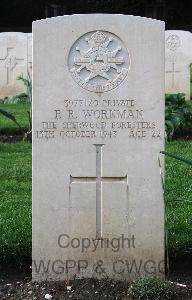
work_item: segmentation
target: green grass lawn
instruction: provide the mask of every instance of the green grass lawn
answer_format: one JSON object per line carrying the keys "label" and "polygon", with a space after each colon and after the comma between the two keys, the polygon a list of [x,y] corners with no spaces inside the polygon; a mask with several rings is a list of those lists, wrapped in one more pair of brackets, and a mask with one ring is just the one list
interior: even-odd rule
{"label": "green grass lawn", "polygon": [[[165,188],[165,195],[167,210],[168,245],[170,254],[179,255],[185,254],[189,253],[192,254],[192,166],[186,164],[169,157],[166,157],[166,165]],[[192,160],[192,141],[177,141],[167,144],[166,150],[172,153],[174,153],[190,160]]]}
{"label": "green grass lawn", "polygon": [[0,261],[14,261],[18,262],[30,258],[31,252],[31,168],[31,143],[18,143],[16,144],[0,144]]}
{"label": "green grass lawn", "polygon": [[17,127],[15,123],[11,120],[4,116],[0,113],[0,134],[7,133],[13,134],[16,133],[20,133],[23,129],[23,131],[27,131],[29,127],[28,113],[26,112],[30,110],[30,105],[28,104],[1,104],[0,107],[0,109],[4,110],[11,113],[15,116],[17,121],[19,124],[21,128]]}
{"label": "green grass lawn", "polygon": [[[27,258],[30,259],[31,253],[31,144],[27,143],[17,143],[15,144],[0,144],[0,234],[0,254],[1,260],[22,262]],[[184,202],[184,200],[192,201],[192,166],[183,163],[171,158],[166,157],[165,193],[167,206],[167,221],[169,249],[172,254],[184,254],[190,251],[192,254],[192,203]],[[165,150],[192,160],[192,141],[188,142],[180,141],[168,143]]]}

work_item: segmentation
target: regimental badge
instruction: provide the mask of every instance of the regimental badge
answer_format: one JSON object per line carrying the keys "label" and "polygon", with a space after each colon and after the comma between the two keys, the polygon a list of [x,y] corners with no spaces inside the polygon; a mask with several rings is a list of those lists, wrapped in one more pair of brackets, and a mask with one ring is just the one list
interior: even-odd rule
{"label": "regimental badge", "polygon": [[106,92],[115,88],[121,84],[125,78],[128,73],[130,66],[130,59],[129,54],[127,50],[124,46],[122,42],[118,37],[111,33],[103,31],[96,31],[94,32],[90,32],[79,38],[73,45],[70,50],[68,63],[70,72],[74,80],[83,88],[93,92],[99,93]]}
{"label": "regimental badge", "polygon": [[170,34],[166,40],[166,45],[168,49],[172,51],[176,51],[181,45],[181,41],[178,35],[172,34],[171,35]]}

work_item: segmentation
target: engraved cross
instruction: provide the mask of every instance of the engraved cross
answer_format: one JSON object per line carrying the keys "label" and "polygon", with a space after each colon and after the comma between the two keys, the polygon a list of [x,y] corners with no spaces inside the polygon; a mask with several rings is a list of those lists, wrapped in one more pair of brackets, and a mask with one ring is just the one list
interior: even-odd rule
{"label": "engraved cross", "polygon": [[105,144],[95,144],[96,150],[96,177],[76,177],[70,176],[70,185],[73,183],[87,183],[92,182],[96,183],[96,238],[101,240],[102,236],[102,187],[102,183],[107,182],[124,182],[127,186],[127,190],[128,188],[128,177],[127,175],[118,177],[103,177],[102,174],[102,148]]}
{"label": "engraved cross", "polygon": [[172,74],[172,89],[174,87],[175,83],[175,75],[176,73],[180,73],[180,71],[176,71],[175,68],[175,63],[173,60],[172,65],[172,69],[170,71],[166,71],[166,73]]}
{"label": "engraved cross", "polygon": [[2,65],[3,63],[3,65],[7,70],[7,74],[6,83],[9,84],[12,80],[11,72],[19,62],[25,60],[22,58],[17,58],[15,54],[14,55],[14,51],[13,48],[7,48],[7,53],[5,57],[4,58],[0,58],[0,65]]}

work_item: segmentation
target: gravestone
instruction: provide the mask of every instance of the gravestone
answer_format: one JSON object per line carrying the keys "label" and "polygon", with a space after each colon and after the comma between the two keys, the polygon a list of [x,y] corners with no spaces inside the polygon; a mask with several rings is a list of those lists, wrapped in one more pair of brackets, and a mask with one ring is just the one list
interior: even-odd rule
{"label": "gravestone", "polygon": [[190,100],[190,65],[192,62],[192,35],[190,32],[177,30],[168,30],[165,34],[165,89],[166,93],[170,94],[179,93],[185,93],[187,100]]}
{"label": "gravestone", "polygon": [[27,64],[28,74],[31,78],[32,76],[32,33],[28,33],[27,36]]}
{"label": "gravestone", "polygon": [[4,97],[14,96],[16,93],[25,92],[25,88],[22,82],[18,81],[17,77],[22,74],[26,77],[27,75],[27,36],[25,33],[11,32],[6,32],[4,33],[0,33],[0,72],[1,76],[0,77],[0,98],[6,98]]}
{"label": "gravestone", "polygon": [[65,16],[33,22],[33,236],[33,280],[54,280],[87,277],[107,277],[130,280],[143,275],[164,276],[164,212],[163,197],[158,157],[159,153],[164,147],[164,22],[139,17],[120,15],[93,14]]}

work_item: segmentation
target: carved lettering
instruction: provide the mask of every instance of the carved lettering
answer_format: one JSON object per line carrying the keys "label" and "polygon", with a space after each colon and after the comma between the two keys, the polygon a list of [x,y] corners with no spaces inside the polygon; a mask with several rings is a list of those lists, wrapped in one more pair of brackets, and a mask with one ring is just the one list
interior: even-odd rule
{"label": "carved lettering", "polygon": [[107,109],[105,110],[83,110],[84,115],[85,119],[91,118],[102,119],[123,119],[136,118],[136,119],[144,117],[143,116],[143,111],[141,110],[134,110],[136,111],[130,110],[117,110]]}
{"label": "carved lettering", "polygon": [[125,138],[135,138],[139,139],[154,138],[158,139],[163,137],[163,135],[154,121],[146,120],[145,117],[144,111],[136,106],[135,100],[131,99],[96,99],[65,99],[63,108],[53,110],[53,120],[44,121],[40,123],[41,129],[36,131],[35,137],[40,140],[69,139],[67,138],[77,139],[81,138],[86,139],[92,139],[96,138],[107,139],[111,139],[116,138],[120,133],[124,134]]}

